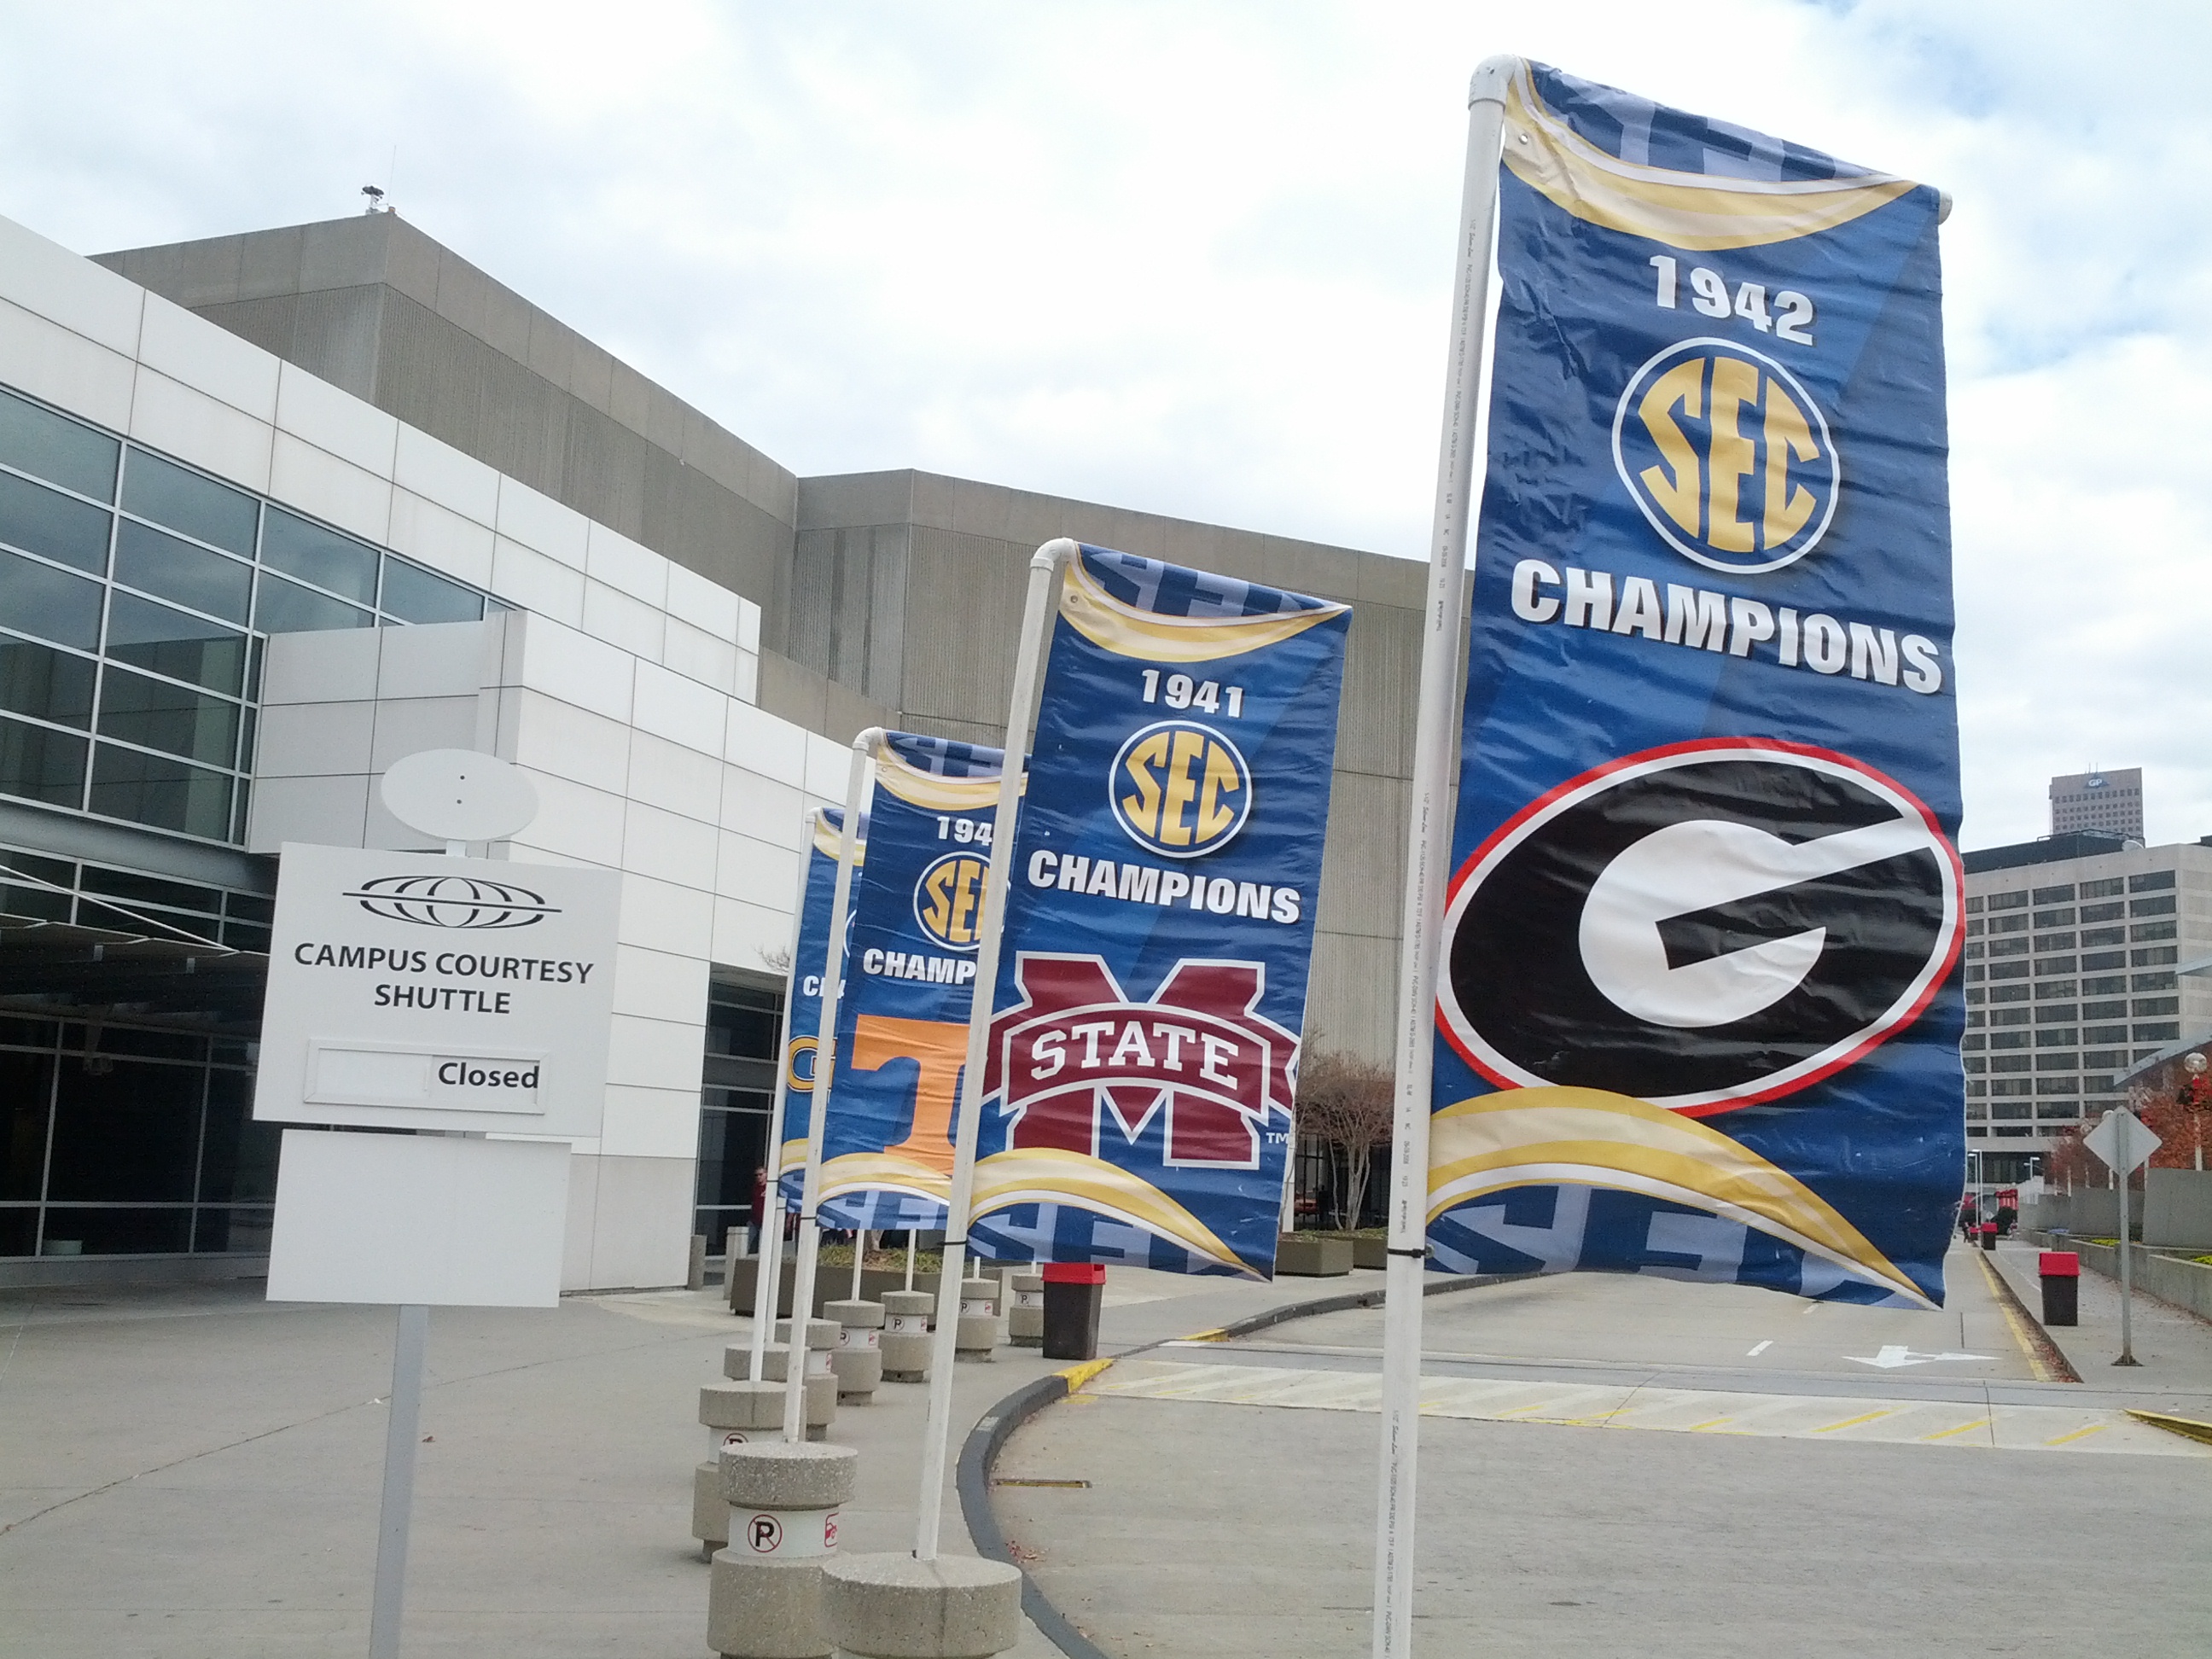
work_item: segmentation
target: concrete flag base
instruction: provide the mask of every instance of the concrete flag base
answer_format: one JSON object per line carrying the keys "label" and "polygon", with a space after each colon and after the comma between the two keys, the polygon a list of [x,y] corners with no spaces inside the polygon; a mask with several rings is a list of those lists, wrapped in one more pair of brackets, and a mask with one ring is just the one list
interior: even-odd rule
{"label": "concrete flag base", "polygon": [[825,1659],[831,1650],[823,1620],[821,1587],[823,1570],[836,1557],[838,1513],[853,1495],[858,1454],[849,1448],[823,1444],[790,1444],[780,1442],[732,1446],[718,1459],[718,1485],[727,1511],[732,1545],[713,1556],[709,1590],[708,1642],[710,1650],[730,1659]]}
{"label": "concrete flag base", "polygon": [[917,1383],[927,1380],[931,1358],[930,1322],[936,1297],[925,1291],[887,1291],[880,1300],[886,1316],[881,1345],[884,1380]]}
{"label": "concrete flag base", "polygon": [[1042,1275],[1032,1272],[1008,1273],[1005,1281],[1010,1299],[1007,1310],[1007,1322],[1010,1343],[1013,1346],[1041,1347],[1043,1335],[1043,1280]]}
{"label": "concrete flag base", "polygon": [[924,1563],[908,1554],[875,1553],[837,1559],[822,1571],[822,1605],[825,1628],[837,1659],[985,1659],[1014,1648],[1020,1638],[1020,1571],[1010,1565],[966,1557],[943,1557]]}
{"label": "concrete flag base", "polygon": [[885,1370],[881,1345],[886,1315],[882,1304],[866,1300],[841,1300],[826,1303],[823,1313],[839,1327],[838,1346],[830,1352],[830,1363],[837,1379],[840,1403],[869,1404]]}

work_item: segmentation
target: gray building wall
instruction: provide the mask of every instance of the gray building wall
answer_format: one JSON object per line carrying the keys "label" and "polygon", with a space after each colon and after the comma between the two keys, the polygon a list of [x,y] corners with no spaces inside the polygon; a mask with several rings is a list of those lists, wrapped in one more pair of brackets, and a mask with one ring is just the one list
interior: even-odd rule
{"label": "gray building wall", "polygon": [[1401,559],[908,470],[801,479],[401,219],[382,214],[97,256],[100,262],[762,605],[759,705],[840,742],[872,724],[995,743],[1001,739],[1028,556],[1041,542],[1062,535],[1353,605],[1307,1029],[1309,1042],[1388,1060],[1425,567]]}

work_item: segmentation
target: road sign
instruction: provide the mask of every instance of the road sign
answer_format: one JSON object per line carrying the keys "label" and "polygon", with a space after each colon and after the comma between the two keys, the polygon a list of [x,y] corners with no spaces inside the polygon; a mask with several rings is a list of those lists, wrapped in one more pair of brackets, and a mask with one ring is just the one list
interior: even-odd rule
{"label": "road sign", "polygon": [[2130,1174],[2149,1159],[2162,1143],[2160,1138],[2124,1107],[2106,1113],[2096,1127],[2083,1137],[2083,1144],[2100,1158],[2121,1174]]}

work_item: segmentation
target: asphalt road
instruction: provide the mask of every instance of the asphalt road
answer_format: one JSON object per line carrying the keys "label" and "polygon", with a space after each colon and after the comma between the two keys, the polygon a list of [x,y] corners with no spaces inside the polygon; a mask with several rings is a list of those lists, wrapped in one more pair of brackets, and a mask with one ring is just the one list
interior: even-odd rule
{"label": "asphalt road", "polygon": [[[1809,1651],[1889,1656],[1998,1654],[2159,1659],[2212,1651],[2212,1594],[2200,1561],[2212,1524],[2212,1450],[2125,1417],[2130,1395],[2043,1381],[1979,1267],[1959,1250],[1950,1262],[1951,1304],[1938,1315],[1809,1304],[1741,1287],[1579,1276],[1460,1291],[1427,1303],[1415,1653],[1668,1659]],[[1018,1433],[999,1466],[1002,1480],[1088,1481],[1088,1486],[1000,1486],[998,1510],[1046,1593],[1108,1653],[1348,1659],[1368,1650],[1381,1315],[1363,1310],[1304,1320],[1233,1344],[1185,1344],[1126,1360]]]}

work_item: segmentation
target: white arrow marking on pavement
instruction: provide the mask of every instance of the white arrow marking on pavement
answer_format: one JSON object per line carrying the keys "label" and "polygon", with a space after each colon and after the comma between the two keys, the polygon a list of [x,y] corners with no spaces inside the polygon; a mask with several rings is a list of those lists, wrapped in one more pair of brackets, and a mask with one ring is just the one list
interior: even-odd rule
{"label": "white arrow marking on pavement", "polygon": [[1893,1369],[1934,1362],[1983,1360],[1987,1357],[1968,1353],[1920,1353],[1901,1345],[1884,1346],[1875,1358],[1845,1356],[1855,1362],[1882,1369]]}
{"label": "white arrow marking on pavement", "polygon": [[1748,1352],[1747,1357],[1755,1357],[1772,1345],[1771,1339],[1762,1341]]}

